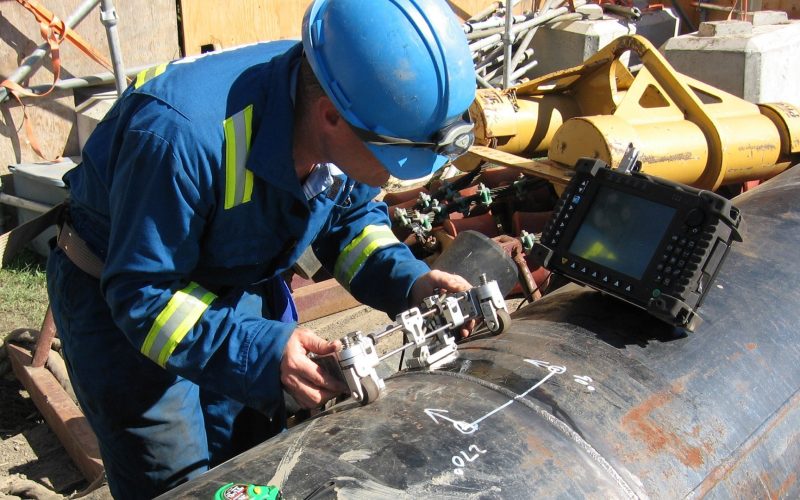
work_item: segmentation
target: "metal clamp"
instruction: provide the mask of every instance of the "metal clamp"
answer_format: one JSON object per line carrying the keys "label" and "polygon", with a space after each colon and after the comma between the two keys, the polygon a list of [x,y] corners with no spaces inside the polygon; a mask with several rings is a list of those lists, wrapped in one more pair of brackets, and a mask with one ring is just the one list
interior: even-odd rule
{"label": "metal clamp", "polygon": [[311,358],[325,369],[345,382],[350,390],[350,396],[355,400],[365,404],[378,398],[385,387],[384,381],[377,373],[376,368],[380,362],[372,338],[363,336],[360,332],[354,332],[340,339],[343,345],[342,351],[329,355]]}
{"label": "metal clamp", "polygon": [[[457,329],[472,319],[482,319],[493,334],[501,333],[510,323],[510,317],[503,297],[496,281],[488,281],[484,274],[481,278],[481,284],[467,291],[427,297],[420,308],[412,308],[397,315],[395,325],[365,336],[358,332],[351,333],[341,339],[343,350],[327,356],[313,358],[328,371],[338,375],[347,383],[351,397],[364,405],[380,397],[385,388],[385,383],[375,370],[381,361],[399,352],[412,349],[405,362],[405,368],[434,370],[456,359],[458,354],[455,338]],[[404,332],[407,343],[379,357],[375,347],[379,339],[396,332]]]}

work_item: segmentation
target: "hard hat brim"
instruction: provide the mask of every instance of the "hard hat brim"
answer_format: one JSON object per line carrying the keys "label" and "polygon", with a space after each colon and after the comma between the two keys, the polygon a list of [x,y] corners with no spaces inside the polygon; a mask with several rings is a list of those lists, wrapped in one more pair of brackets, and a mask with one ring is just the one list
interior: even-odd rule
{"label": "hard hat brim", "polygon": [[398,145],[384,145],[366,144],[370,151],[389,172],[393,176],[402,180],[413,180],[427,176],[443,167],[450,158],[438,154],[433,150],[424,148]]}

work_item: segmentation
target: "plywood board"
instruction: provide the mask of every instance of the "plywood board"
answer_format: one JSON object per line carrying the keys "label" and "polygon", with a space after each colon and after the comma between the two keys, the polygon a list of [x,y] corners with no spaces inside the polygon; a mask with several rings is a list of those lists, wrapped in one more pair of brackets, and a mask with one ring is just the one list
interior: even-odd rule
{"label": "plywood board", "polygon": [[[237,0],[236,7],[222,6],[216,0],[181,0],[181,8],[183,24],[183,41],[186,55],[194,55],[209,50],[217,50],[260,41],[283,39],[296,39],[300,37],[302,19],[310,0]],[[456,14],[465,19],[495,2],[489,0],[448,0]],[[536,0],[523,0],[515,7],[518,12],[532,8]]]}
{"label": "plywood board", "polygon": [[30,138],[25,128],[23,109],[16,101],[11,100],[0,107],[0,173],[6,173],[8,164],[40,160],[33,151],[30,140],[37,142],[45,155],[53,158],[64,155],[77,153],[77,129],[73,127],[74,115],[74,100],[71,92],[61,91],[34,102],[28,99],[23,100],[27,107],[27,114],[35,136]]}
{"label": "plywood board", "polygon": [[228,48],[247,43],[269,40],[295,38],[299,36],[303,15],[310,0],[239,0],[235,2],[236,8],[221,4],[215,0],[181,0],[182,25],[184,49],[187,55],[195,55],[208,48],[215,50]]}
{"label": "plywood board", "polygon": [[[127,0],[115,2],[118,19],[117,26],[123,61],[126,66],[133,67],[171,60],[180,56],[177,33],[176,0]],[[50,154],[78,155],[74,130],[74,105],[71,92],[63,92],[52,98],[26,99],[25,103],[30,105],[29,114],[43,148]],[[13,72],[21,61],[43,42],[38,25],[31,14],[15,1],[1,1],[0,6],[0,77],[5,78]],[[22,115],[18,105],[9,101],[0,105],[0,173],[5,172],[7,164],[39,160],[27,144],[24,130],[20,130]],[[61,47],[62,79],[105,72],[104,68],[84,55],[68,42]],[[99,7],[92,11],[75,30],[96,49],[110,59],[105,29],[100,20]],[[69,17],[84,0],[40,0],[44,5],[62,19]],[[26,83],[34,85],[52,82],[51,62],[48,57],[43,67]]]}

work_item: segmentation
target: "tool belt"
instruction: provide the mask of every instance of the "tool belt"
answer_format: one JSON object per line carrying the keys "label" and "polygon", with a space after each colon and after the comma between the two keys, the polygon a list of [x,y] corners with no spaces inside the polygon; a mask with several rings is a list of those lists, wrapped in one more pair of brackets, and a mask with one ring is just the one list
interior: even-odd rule
{"label": "tool belt", "polygon": [[87,244],[76,232],[67,221],[63,221],[58,227],[57,245],[65,254],[70,260],[74,264],[83,271],[96,279],[100,279],[104,266],[104,262],[93,252],[89,248]]}
{"label": "tool belt", "polygon": [[50,226],[57,225],[58,233],[56,244],[77,267],[89,275],[99,279],[104,267],[104,262],[90,249],[86,243],[71,226],[68,221],[68,200],[57,205],[43,214],[5,233],[0,236],[0,268],[7,264],[19,250]]}

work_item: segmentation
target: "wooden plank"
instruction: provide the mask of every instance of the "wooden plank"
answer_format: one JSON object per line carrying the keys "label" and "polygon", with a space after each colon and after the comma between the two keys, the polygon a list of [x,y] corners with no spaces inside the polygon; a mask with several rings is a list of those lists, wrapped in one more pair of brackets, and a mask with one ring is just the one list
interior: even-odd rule
{"label": "wooden plank", "polygon": [[[491,0],[446,0],[453,10],[462,20],[465,20],[482,10],[494,2]],[[520,14],[526,11],[532,11],[536,8],[537,4],[536,0],[520,0],[513,9],[515,13]],[[505,0],[501,0],[504,5]]]}
{"label": "wooden plank", "polygon": [[[738,11],[729,17],[734,20],[740,20],[739,10],[743,9],[743,3],[730,0],[669,0],[669,2],[678,2],[695,23],[695,26],[699,26],[700,19],[707,21],[718,21],[728,19],[729,15],[727,11],[713,9],[700,9],[694,5],[699,1],[726,8],[734,7]],[[749,12],[769,10],[782,11],[786,12],[790,19],[800,19],[800,1],[796,0],[749,0],[747,7]],[[682,28],[680,32],[684,33],[688,31]]]}
{"label": "wooden plank", "polygon": [[[117,26],[123,62],[127,68],[171,60],[180,57],[177,33],[176,0],[128,0],[114,3],[119,21]],[[75,116],[73,94],[69,90],[41,99],[23,99],[29,105],[29,115],[43,149],[49,154],[78,155],[77,131],[74,125]],[[13,72],[21,61],[43,42],[38,25],[32,15],[16,1],[0,2],[0,78],[5,78]],[[16,102],[8,101],[0,106],[0,174],[6,172],[8,164],[40,160],[28,145],[24,129],[20,130],[23,114]],[[79,49],[66,42],[61,47],[62,79],[105,72],[104,68],[84,55]],[[110,58],[105,29],[100,20],[100,12],[98,7],[74,29],[105,57]],[[84,0],[43,0],[43,4],[64,20],[69,17]],[[51,83],[53,78],[51,61],[47,58],[44,66],[25,83],[33,85]]]}
{"label": "wooden plank", "polygon": [[313,320],[355,307],[361,304],[354,298],[334,279],[330,279],[321,282],[315,283],[297,289],[292,293],[297,308],[301,323]]}
{"label": "wooden plank", "polygon": [[89,483],[102,476],[104,470],[96,437],[81,411],[49,371],[45,368],[35,368],[31,366],[32,357],[24,348],[13,344],[5,344],[14,373],[29,393],[35,404],[74,462]]}
{"label": "wooden plank", "polygon": [[525,173],[536,176],[554,183],[562,185],[567,184],[573,175],[573,171],[553,161],[547,160],[532,160],[513,154],[482,146],[472,146],[467,153],[467,156],[474,159],[484,160],[497,165],[513,168]]}

